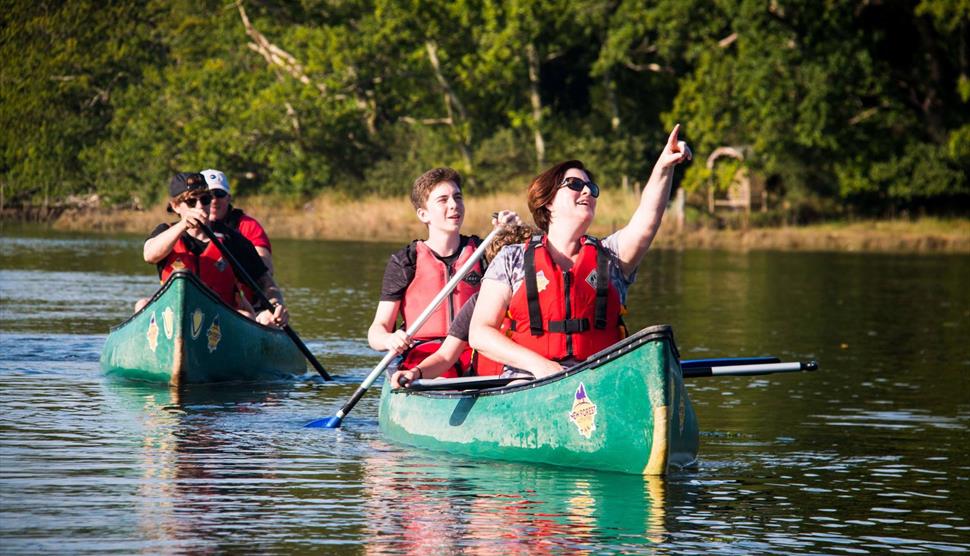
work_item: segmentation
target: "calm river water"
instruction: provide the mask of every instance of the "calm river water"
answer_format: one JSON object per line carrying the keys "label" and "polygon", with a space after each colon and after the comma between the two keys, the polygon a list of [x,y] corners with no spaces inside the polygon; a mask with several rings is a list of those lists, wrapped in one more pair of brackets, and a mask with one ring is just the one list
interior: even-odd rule
{"label": "calm river water", "polygon": [[773,354],[787,360],[817,358],[820,372],[755,377],[695,379],[688,385],[702,428],[699,468],[661,479],[466,459],[385,443],[376,424],[376,386],[337,430],[301,428],[305,421],[334,414],[380,357],[364,341],[391,244],[275,241],[278,277],[287,292],[294,326],[338,381],[326,384],[312,376],[292,383],[195,388],[178,394],[163,388],[105,380],[97,362],[108,328],[128,316],[133,301],[158,287],[154,269],[140,261],[141,238],[58,234],[6,227],[0,240],[0,553],[215,553],[219,552],[478,553],[858,554],[968,552],[970,537],[970,257],[755,252],[653,251],[645,259],[630,298],[632,327],[671,323],[684,358]]}

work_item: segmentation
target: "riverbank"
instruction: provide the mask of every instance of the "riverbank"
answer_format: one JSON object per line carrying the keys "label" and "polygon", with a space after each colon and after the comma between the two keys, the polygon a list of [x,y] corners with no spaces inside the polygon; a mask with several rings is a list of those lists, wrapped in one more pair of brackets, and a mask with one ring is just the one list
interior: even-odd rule
{"label": "riverbank", "polygon": [[[742,229],[714,229],[700,226],[688,216],[683,230],[677,231],[675,215],[668,213],[654,246],[664,248],[692,248],[738,250],[793,250],[871,252],[942,253],[970,254],[970,219],[874,220],[830,223],[799,227],[767,227]],[[263,223],[271,237],[282,238],[380,241],[399,242],[425,235],[407,198],[372,198],[356,199],[326,194],[304,204],[284,203],[274,198],[243,198],[238,204]],[[148,210],[81,209],[64,211],[51,225],[58,230],[145,234],[160,222],[172,220],[161,205]],[[528,216],[527,206],[521,195],[501,193],[466,198],[466,218],[464,228],[467,232],[485,234],[489,225],[489,214],[505,207]],[[603,191],[591,233],[603,236],[624,225],[636,207],[636,199],[631,195],[616,191]]]}

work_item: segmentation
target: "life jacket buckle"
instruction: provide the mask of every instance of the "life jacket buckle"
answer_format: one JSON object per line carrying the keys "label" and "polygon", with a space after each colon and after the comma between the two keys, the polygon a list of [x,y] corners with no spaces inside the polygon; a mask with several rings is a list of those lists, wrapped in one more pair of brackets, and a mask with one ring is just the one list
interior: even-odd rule
{"label": "life jacket buckle", "polygon": [[584,332],[590,330],[590,324],[589,319],[584,318],[582,319],[570,319],[555,321],[549,321],[548,328],[549,332],[571,334]]}

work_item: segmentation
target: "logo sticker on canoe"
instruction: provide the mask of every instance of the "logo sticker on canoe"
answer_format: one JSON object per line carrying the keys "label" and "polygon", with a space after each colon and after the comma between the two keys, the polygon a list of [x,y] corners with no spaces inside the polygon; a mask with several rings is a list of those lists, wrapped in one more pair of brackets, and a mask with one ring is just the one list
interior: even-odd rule
{"label": "logo sticker on canoe", "polygon": [[583,383],[580,384],[575,394],[575,398],[568,418],[576,425],[581,435],[588,439],[596,429],[595,418],[597,411],[597,407],[588,396]]}
{"label": "logo sticker on canoe", "polygon": [[193,340],[198,338],[201,331],[204,319],[204,314],[201,310],[197,308],[192,314],[191,319],[191,336]]}
{"label": "logo sticker on canoe", "polygon": [[148,344],[151,350],[151,351],[155,352],[158,344],[157,340],[158,340],[159,329],[157,325],[155,313],[153,312],[151,315],[149,325],[147,331],[147,336]]}
{"label": "logo sticker on canoe", "polygon": [[174,329],[174,312],[171,307],[166,307],[163,313],[163,324],[166,338],[171,339],[173,335]]}
{"label": "logo sticker on canoe", "polygon": [[545,277],[544,272],[540,270],[536,275],[536,283],[538,292],[542,292],[548,286],[549,282],[548,278]]}
{"label": "logo sticker on canoe", "polygon": [[215,351],[222,337],[219,322],[219,318],[217,314],[214,318],[209,328],[207,333],[208,345],[208,349],[210,353]]}

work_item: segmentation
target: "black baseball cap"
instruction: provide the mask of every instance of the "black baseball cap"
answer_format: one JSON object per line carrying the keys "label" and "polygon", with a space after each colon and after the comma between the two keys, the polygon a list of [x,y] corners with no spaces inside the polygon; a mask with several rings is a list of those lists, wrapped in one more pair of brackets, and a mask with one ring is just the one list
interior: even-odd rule
{"label": "black baseball cap", "polygon": [[181,172],[174,175],[170,183],[169,188],[170,197],[174,198],[183,193],[191,191],[208,191],[208,186],[204,177],[201,173],[193,172],[189,173]]}
{"label": "black baseball cap", "polygon": [[[196,172],[179,172],[173,177],[170,183],[169,188],[170,198],[174,198],[186,192],[195,191],[200,191],[204,192],[208,190],[208,186],[203,174]],[[173,212],[170,205],[167,212]]]}

